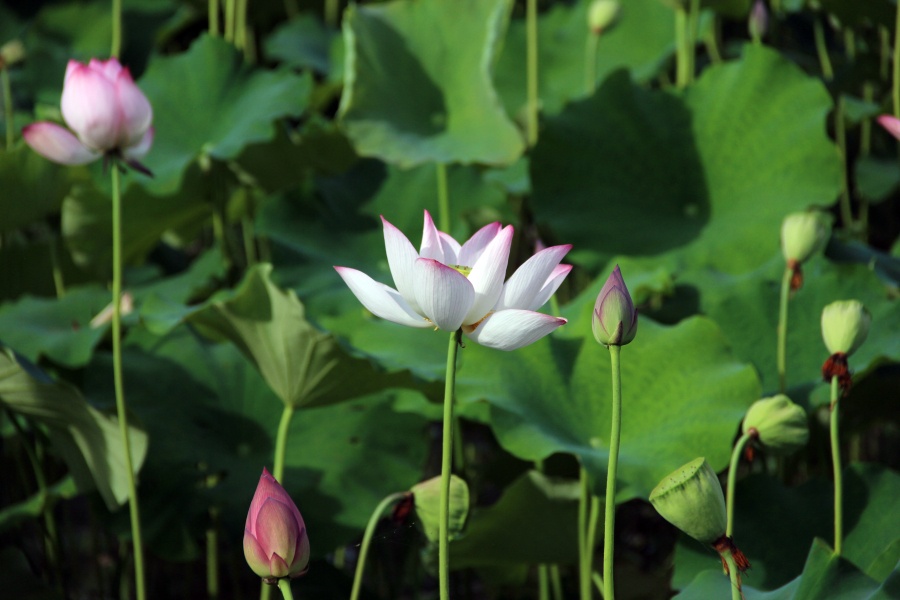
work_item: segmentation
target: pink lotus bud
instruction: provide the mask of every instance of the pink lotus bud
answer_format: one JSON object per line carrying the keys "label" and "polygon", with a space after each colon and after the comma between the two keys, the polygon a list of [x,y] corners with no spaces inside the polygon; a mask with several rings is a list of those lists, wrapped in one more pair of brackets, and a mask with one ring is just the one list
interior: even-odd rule
{"label": "pink lotus bud", "polygon": [[43,122],[30,125],[23,130],[23,137],[32,148],[46,158],[64,164],[85,164],[104,154],[120,155],[128,161],[140,158],[149,151],[153,136],[152,121],[152,109],[146,97],[134,83],[128,69],[113,58],[106,61],[92,60],[86,65],[73,60],[68,62],[61,102],[61,113],[72,132],[52,123]]}
{"label": "pink lotus bud", "polygon": [[895,138],[900,139],[900,120],[893,116],[885,114],[878,117],[877,120],[879,124]]}
{"label": "pink lotus bud", "polygon": [[635,337],[638,321],[638,314],[617,265],[601,289],[595,304],[592,320],[592,327],[595,339],[600,343],[608,346],[613,345],[623,346],[631,342]]}
{"label": "pink lotus bud", "polygon": [[300,576],[306,572],[310,554],[309,542],[304,522],[299,510],[285,490],[268,471],[264,468],[250,506],[245,526],[243,545],[246,560],[253,571],[262,578],[270,583],[279,578]]}

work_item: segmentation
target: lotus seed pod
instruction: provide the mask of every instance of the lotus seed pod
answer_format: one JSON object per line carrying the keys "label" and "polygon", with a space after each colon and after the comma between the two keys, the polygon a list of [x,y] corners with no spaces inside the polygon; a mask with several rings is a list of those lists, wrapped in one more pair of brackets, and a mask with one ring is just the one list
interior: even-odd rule
{"label": "lotus seed pod", "polygon": [[748,410],[743,423],[743,433],[746,434],[752,430],[756,430],[756,437],[763,446],[775,454],[789,454],[806,445],[809,435],[807,416],[803,408],[792,402],[786,395],[780,394],[773,397],[764,398],[755,402]]}
{"label": "lotus seed pod", "polygon": [[[440,514],[439,514],[441,487],[441,477],[435,477],[412,486],[410,491],[413,492],[415,509],[427,539],[433,543],[437,543],[439,536]],[[449,519],[448,533],[451,540],[458,536],[463,530],[469,509],[469,491],[466,482],[456,475],[451,475],[450,484]]]}
{"label": "lotus seed pod", "polygon": [[823,339],[826,347],[831,355],[838,354],[849,356],[853,354],[866,339],[871,322],[871,315],[859,300],[834,301],[823,309],[821,321]]}
{"label": "lotus seed pod", "polygon": [[664,477],[651,493],[649,499],[660,515],[688,535],[706,544],[711,544],[726,533],[726,504],[720,483],[715,473],[702,456],[688,463]]}
{"label": "lotus seed pod", "polygon": [[590,5],[588,11],[588,24],[590,29],[593,34],[599,34],[609,29],[617,20],[620,10],[620,5],[618,1],[614,0],[594,0]]}
{"label": "lotus seed pod", "polygon": [[783,221],[781,231],[781,241],[782,251],[786,262],[796,261],[798,263],[803,263],[823,248],[830,234],[830,224],[828,219],[823,213],[815,212],[799,212],[788,215]]}

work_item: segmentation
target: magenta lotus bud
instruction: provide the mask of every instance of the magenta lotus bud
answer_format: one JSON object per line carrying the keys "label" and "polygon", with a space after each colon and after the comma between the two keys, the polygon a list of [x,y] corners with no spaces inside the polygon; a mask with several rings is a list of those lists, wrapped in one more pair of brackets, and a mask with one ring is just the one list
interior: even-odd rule
{"label": "magenta lotus bud", "polygon": [[602,288],[595,303],[592,320],[592,327],[595,339],[606,346],[615,345],[621,346],[630,343],[635,337],[638,321],[638,315],[617,264]]}
{"label": "magenta lotus bud", "polygon": [[106,61],[92,60],[86,65],[70,59],[67,67],[61,101],[61,110],[64,120],[71,130],[50,122],[35,123],[24,128],[23,133],[25,140],[36,152],[55,162],[72,165],[89,163],[105,154],[119,155],[130,162],[144,156],[149,150],[153,140],[152,109],[145,95],[135,84],[128,69],[113,58]]}
{"label": "magenta lotus bud", "polygon": [[885,114],[878,117],[877,120],[882,127],[895,138],[900,139],[900,119],[893,116]]}
{"label": "magenta lotus bud", "polygon": [[310,547],[304,521],[298,509],[288,494],[269,472],[264,468],[250,506],[245,526],[243,545],[246,560],[251,569],[269,584],[280,578],[300,576],[306,572],[310,555]]}

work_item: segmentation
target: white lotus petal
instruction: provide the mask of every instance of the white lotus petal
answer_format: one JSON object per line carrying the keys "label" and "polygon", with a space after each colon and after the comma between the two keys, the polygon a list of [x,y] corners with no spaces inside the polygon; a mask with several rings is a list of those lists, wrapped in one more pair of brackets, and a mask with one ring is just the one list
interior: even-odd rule
{"label": "white lotus petal", "polygon": [[423,313],[440,329],[448,331],[455,331],[461,326],[464,317],[471,307],[475,297],[474,289],[468,279],[456,270],[432,259],[421,258],[416,261],[415,269],[416,285],[416,299]]}
{"label": "white lotus petal", "polygon": [[510,351],[526,346],[549,334],[568,320],[532,311],[513,309],[509,309],[490,314],[471,332],[464,326],[464,331],[472,340],[481,345],[492,348]]}
{"label": "white lotus petal", "polygon": [[482,319],[495,305],[502,292],[514,230],[512,226],[507,226],[489,243],[473,266],[468,278],[475,292],[475,299],[463,322],[467,324],[472,324]]}
{"label": "white lotus petal", "polygon": [[432,326],[422,315],[416,313],[396,290],[384,284],[377,282],[364,273],[355,269],[343,267],[334,267],[338,273],[364,307],[377,316],[398,324],[421,328]]}
{"label": "white lotus petal", "polygon": [[537,310],[544,305],[557,290],[563,281],[572,269],[572,265],[564,264],[559,264],[554,270],[541,289],[535,297],[530,305],[525,307],[527,310]]}
{"label": "white lotus petal", "polygon": [[[511,308],[531,309],[539,307],[543,302],[533,307],[535,301],[547,281],[566,254],[571,249],[571,245],[561,245],[547,248],[538,252],[521,265],[505,284],[496,306],[496,310]],[[549,298],[548,294],[544,299],[544,303]]]}
{"label": "white lotus petal", "polygon": [[470,267],[474,266],[481,254],[487,246],[498,234],[501,230],[501,226],[499,222],[493,222],[481,228],[464,243],[458,254],[458,264]]}
{"label": "white lotus petal", "polygon": [[444,253],[444,249],[441,240],[440,233],[435,226],[432,218],[429,212],[425,209],[424,214],[424,222],[422,240],[419,253],[421,258],[433,259],[445,264],[447,264]]}
{"label": "white lotus petal", "polygon": [[413,270],[415,262],[419,257],[414,247],[405,235],[382,216],[386,253],[391,274],[396,288],[412,309],[417,312],[421,313],[415,298],[415,290]]}

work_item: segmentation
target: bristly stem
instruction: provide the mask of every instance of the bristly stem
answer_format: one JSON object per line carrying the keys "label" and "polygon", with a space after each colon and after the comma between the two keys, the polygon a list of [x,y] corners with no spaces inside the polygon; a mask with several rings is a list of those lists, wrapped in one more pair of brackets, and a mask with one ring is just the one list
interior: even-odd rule
{"label": "bristly stem", "polygon": [[220,35],[219,12],[219,0],[208,0],[208,31],[211,36],[216,37]]}
{"label": "bristly stem", "polygon": [[377,525],[380,520],[382,513],[392,504],[404,498],[409,492],[400,492],[391,494],[383,499],[372,514],[366,527],[360,547],[356,569],[351,593],[350,600],[357,600],[360,593],[368,550]]}
{"label": "bristly stem", "polygon": [[[593,567],[593,551],[596,546],[596,533],[600,510],[600,501],[599,497],[595,495],[591,495],[589,509],[588,521],[586,535],[586,546],[587,550],[586,557],[587,563],[585,566],[589,580],[596,579],[592,576],[595,574]],[[590,590],[590,583],[587,583],[588,590]]]}
{"label": "bristly stem", "polygon": [[676,57],[676,87],[680,89],[685,87],[689,83],[689,78],[688,74],[690,66],[688,52],[688,25],[689,21],[687,12],[683,6],[679,3],[675,9],[675,35]]}
{"label": "bristly stem", "polygon": [[125,403],[122,364],[121,331],[121,309],[120,300],[122,293],[122,238],[121,191],[119,165],[113,164],[111,168],[112,180],[112,239],[113,249],[112,282],[112,302],[113,308],[112,331],[114,385],[117,414],[128,480],[129,508],[133,544],[136,592],[137,600],[144,600],[145,594],[144,563],[140,517]]}
{"label": "bristly stem", "polygon": [[833,69],[825,40],[823,23],[820,18],[814,16],[814,40],[818,58],[823,77],[827,81],[833,80]]}
{"label": "bristly stem", "polygon": [[788,305],[789,301],[791,280],[793,275],[793,270],[791,266],[787,266],[783,275],[781,285],[779,305],[779,315],[777,327],[777,367],[779,379],[779,391],[784,394],[786,390],[786,342],[788,318]]}
{"label": "bristly stem", "polygon": [[446,233],[450,233],[450,207],[449,192],[447,174],[447,165],[440,162],[436,164],[436,171],[437,181],[439,229]]}
{"label": "bristly stem", "polygon": [[607,474],[604,531],[604,560],[603,569],[604,591],[604,600],[614,600],[614,558],[615,504],[617,468],[620,441],[622,400],[620,358],[621,346],[610,344],[609,349],[611,362],[612,384],[612,419],[610,441],[610,450]]}
{"label": "bristly stem", "polygon": [[445,378],[445,388],[443,418],[441,486],[441,491],[439,511],[439,585],[441,600],[450,600],[449,526],[450,488],[453,453],[453,440],[455,383],[456,365],[459,346],[461,342],[462,330],[457,330],[450,335]]}
{"label": "bristly stem", "polygon": [[842,473],[839,440],[839,401],[841,393],[837,376],[833,376],[831,382],[831,403],[830,436],[834,483],[834,554],[840,557],[842,550]]}
{"label": "bristly stem", "polygon": [[290,578],[282,578],[278,580],[278,587],[282,594],[284,600],[293,600],[292,592],[290,586]]}
{"label": "bristly stem", "polygon": [[721,555],[725,561],[727,566],[731,583],[732,600],[743,600],[743,596],[741,586],[740,573],[733,557],[731,549],[726,549]]}
{"label": "bristly stem", "polygon": [[122,38],[122,0],[112,0],[112,35],[110,56],[114,58],[120,57]]}
{"label": "bristly stem", "polygon": [[726,512],[727,518],[726,531],[725,535],[729,538],[733,536],[734,504],[736,477],[741,455],[746,445],[754,436],[748,433],[741,436],[733,449],[727,478],[726,495]]}
{"label": "bristly stem", "polygon": [[580,600],[590,600],[591,596],[590,586],[591,574],[591,550],[587,546],[588,505],[591,498],[586,468],[582,465],[579,471],[580,490],[578,512],[578,533],[580,588]]}
{"label": "bristly stem", "polygon": [[594,93],[596,87],[597,71],[596,57],[598,49],[600,34],[593,32],[589,32],[585,44],[585,94],[590,95]]}
{"label": "bristly stem", "polygon": [[537,143],[538,135],[539,92],[538,81],[538,21],[537,0],[527,0],[526,15],[527,57],[527,140],[528,146],[533,146]]}
{"label": "bristly stem", "polygon": [[6,147],[7,151],[11,150],[14,142],[14,128],[13,120],[14,116],[12,95],[8,67],[4,65],[0,67],[0,85],[2,85],[4,108]]}

